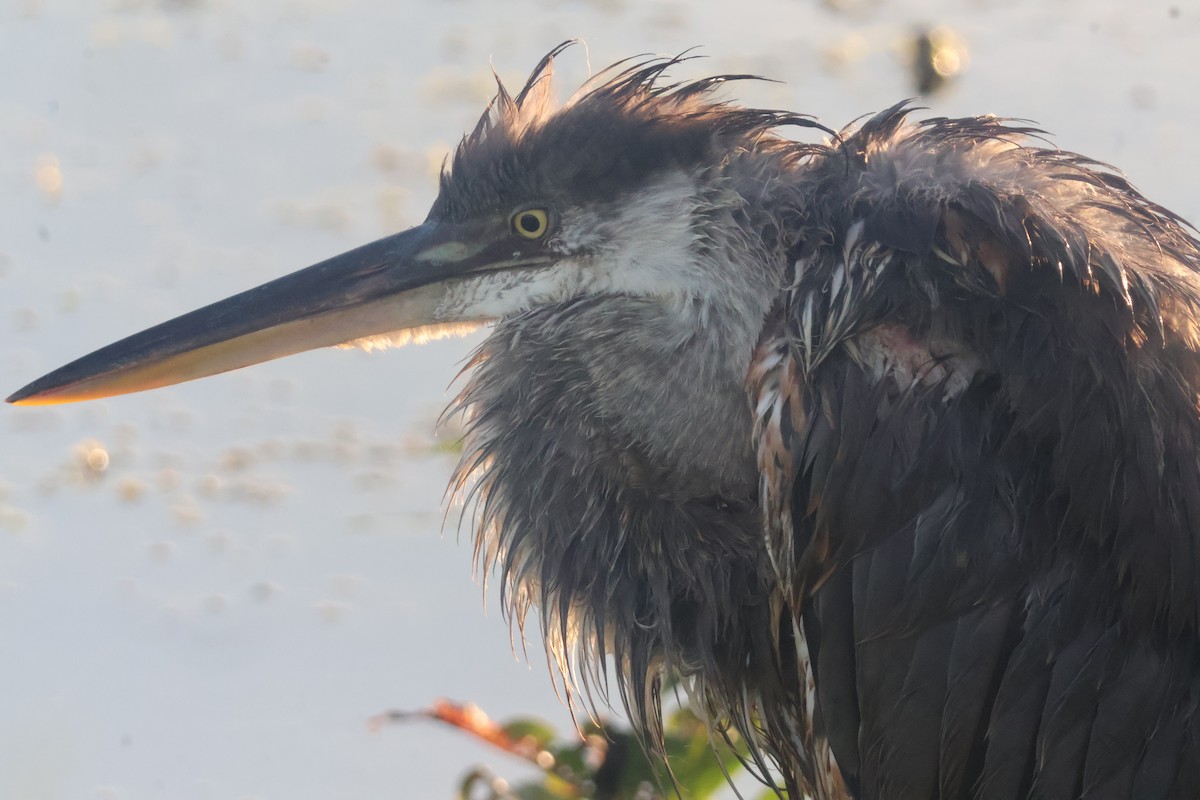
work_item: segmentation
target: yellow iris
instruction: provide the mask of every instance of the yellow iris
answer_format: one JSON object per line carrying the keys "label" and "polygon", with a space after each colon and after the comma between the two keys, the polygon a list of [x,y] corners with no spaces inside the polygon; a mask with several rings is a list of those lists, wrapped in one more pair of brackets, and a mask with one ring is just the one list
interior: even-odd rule
{"label": "yellow iris", "polygon": [[549,220],[547,212],[543,209],[534,208],[522,210],[515,213],[511,219],[513,231],[520,237],[532,240],[539,239],[545,235],[549,226]]}

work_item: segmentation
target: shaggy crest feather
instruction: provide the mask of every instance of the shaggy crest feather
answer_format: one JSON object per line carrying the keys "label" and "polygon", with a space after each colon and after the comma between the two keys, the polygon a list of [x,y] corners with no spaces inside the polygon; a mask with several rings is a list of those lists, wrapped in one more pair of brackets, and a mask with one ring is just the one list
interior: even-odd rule
{"label": "shaggy crest feather", "polygon": [[463,219],[483,208],[509,204],[556,187],[568,189],[574,202],[615,196],[672,169],[690,170],[710,163],[715,152],[725,153],[730,142],[799,155],[795,145],[771,133],[783,125],[811,128],[834,134],[810,117],[790,112],[741,108],[713,98],[716,90],[727,82],[761,79],[747,74],[719,75],[689,82],[664,81],[665,72],[693,58],[687,55],[620,62],[593,77],[561,106],[554,103],[553,60],[572,42],[566,42],[545,55],[515,98],[497,78],[498,91],[473,130],[462,139],[441,177],[441,192],[429,215],[434,218]]}

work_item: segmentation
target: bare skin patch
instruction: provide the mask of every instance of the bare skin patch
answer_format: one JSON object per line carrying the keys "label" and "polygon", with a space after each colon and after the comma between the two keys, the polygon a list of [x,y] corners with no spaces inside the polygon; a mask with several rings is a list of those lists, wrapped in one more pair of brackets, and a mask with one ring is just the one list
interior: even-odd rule
{"label": "bare skin patch", "polygon": [[956,348],[948,341],[922,341],[904,326],[885,323],[864,332],[846,343],[850,355],[878,380],[890,378],[904,391],[917,387],[944,385],[947,399],[956,397],[968,386],[979,366],[977,358]]}

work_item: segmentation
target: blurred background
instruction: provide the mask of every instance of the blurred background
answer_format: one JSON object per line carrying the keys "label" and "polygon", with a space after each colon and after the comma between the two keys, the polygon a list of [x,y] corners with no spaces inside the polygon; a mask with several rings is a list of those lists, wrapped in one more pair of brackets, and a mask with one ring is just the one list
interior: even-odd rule
{"label": "blurred background", "polygon": [[[831,127],[917,94],[930,115],[994,114],[1034,119],[1061,146],[1119,165],[1146,194],[1190,219],[1200,219],[1200,6],[1193,0],[851,0],[412,2],[384,0],[7,0],[0,16],[0,395],[92,349],[156,322],[420,221],[435,191],[438,165],[492,94],[491,69],[517,86],[545,51],[567,36],[587,39],[559,61],[563,90],[620,57],[701,48],[674,77],[749,71],[781,81],[730,86],[730,98],[814,114]],[[323,350],[173,389],[79,406],[0,410],[0,799],[449,798],[462,771],[480,761],[519,777],[523,769],[453,731],[431,724],[368,726],[379,711],[424,707],[440,696],[476,701],[495,717],[531,713],[568,732],[571,718],[554,693],[537,636],[513,648],[493,592],[472,581],[469,536],[457,537],[455,514],[443,525],[442,491],[455,459],[455,431],[433,428],[476,337],[381,353]]]}

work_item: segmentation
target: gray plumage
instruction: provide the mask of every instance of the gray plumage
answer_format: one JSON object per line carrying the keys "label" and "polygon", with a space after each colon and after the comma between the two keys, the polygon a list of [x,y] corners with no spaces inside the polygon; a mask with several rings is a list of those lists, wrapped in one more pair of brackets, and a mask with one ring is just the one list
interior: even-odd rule
{"label": "gray plumage", "polygon": [[[556,47],[517,94],[500,93],[454,154],[427,223],[131,337],[54,372],[10,397],[15,403],[70,400],[157,386],[336,341],[496,321],[471,363],[456,406],[468,418],[465,451],[453,485],[475,520],[477,562],[502,577],[505,608],[521,628],[534,608],[552,656],[572,688],[605,692],[606,668],[649,747],[661,736],[660,688],[666,675],[681,677],[716,728],[740,731],[760,772],[774,766],[788,796],[869,800],[1192,798],[1200,795],[1200,245],[1185,222],[1142,196],[1113,168],[1043,144],[1037,131],[991,117],[911,121],[903,103],[836,134],[797,114],[741,108],[715,100],[712,91],[736,75],[671,85],[663,76],[680,58],[622,63],[590,82],[561,108],[551,100],[550,71]],[[783,135],[791,127],[826,130],[826,143],[802,144]]]}
{"label": "gray plumage", "polygon": [[[1195,704],[1197,463],[1197,243],[1174,216],[1144,199],[1112,170],[1071,153],[1024,144],[1038,132],[991,118],[910,123],[899,105],[820,147],[776,138],[776,129],[804,118],[724,107],[708,99],[715,82],[661,86],[669,60],[635,64],[556,112],[528,98],[547,78],[548,64],[460,147],[432,214],[482,196],[506,206],[551,197],[551,204],[635,205],[680,172],[695,185],[685,209],[694,238],[683,263],[645,266],[695,272],[677,295],[584,294],[503,319],[477,354],[460,402],[471,420],[459,486],[479,480],[478,553],[505,578],[507,603],[520,624],[534,606],[559,665],[575,680],[598,682],[606,660],[615,664],[621,698],[652,742],[659,731],[658,689],[664,672],[693,679],[714,721],[729,721],[755,744],[755,757],[778,763],[792,796],[881,798],[1187,796],[1196,788]],[[629,169],[598,185],[592,172],[629,161]]]}

